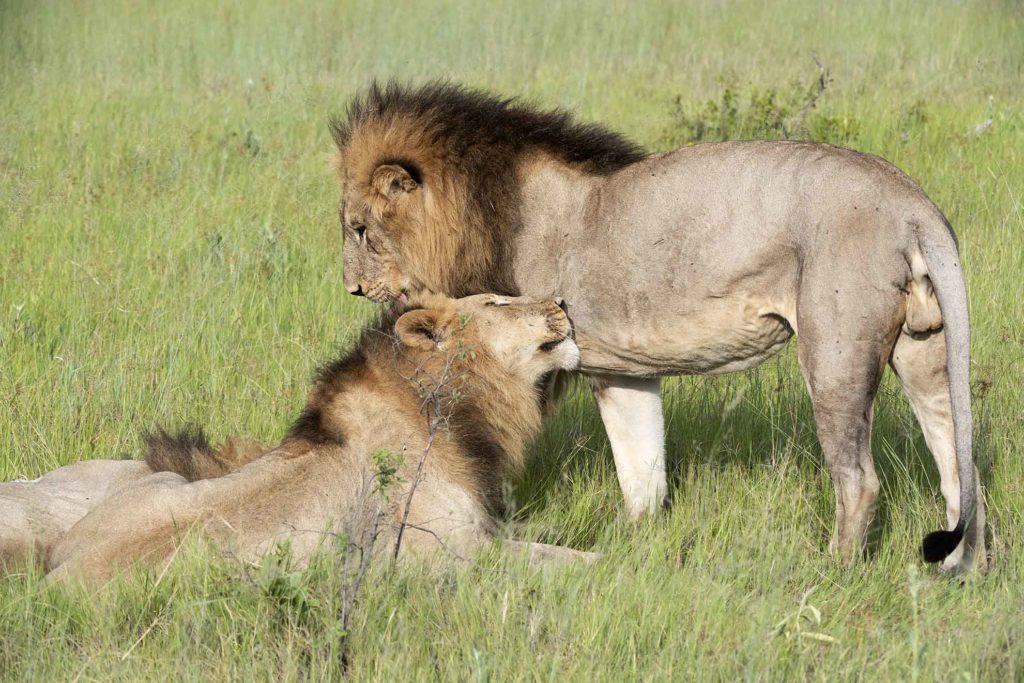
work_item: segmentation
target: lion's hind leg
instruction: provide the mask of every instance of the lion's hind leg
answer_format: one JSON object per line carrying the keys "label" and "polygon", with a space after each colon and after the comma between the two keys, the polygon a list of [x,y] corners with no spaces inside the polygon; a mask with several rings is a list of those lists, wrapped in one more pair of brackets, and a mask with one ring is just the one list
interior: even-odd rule
{"label": "lion's hind leg", "polygon": [[[950,529],[957,524],[960,511],[960,483],[954,437],[954,428],[947,370],[944,332],[940,331],[915,334],[903,332],[899,337],[890,362],[911,405],[939,471],[941,491],[946,501],[946,513]],[[978,482],[976,516],[973,524],[968,527],[964,540],[957,549],[944,560],[943,569],[953,571],[970,570],[975,564],[983,570],[986,563],[984,532],[985,522],[984,500]],[[975,473],[975,482],[981,481]]]}
{"label": "lion's hind leg", "polygon": [[804,348],[800,352],[801,365],[811,395],[817,432],[824,459],[830,471],[836,498],[836,520],[829,550],[845,565],[854,561],[863,550],[868,527],[873,519],[880,486],[875,470],[870,446],[873,412],[873,400],[878,387],[881,368],[870,360],[877,354],[866,352],[858,353],[856,348],[847,348],[841,355],[846,366],[833,366],[837,359],[812,360],[816,352]]}
{"label": "lion's hind leg", "polygon": [[832,283],[831,289],[799,310],[798,359],[811,397],[819,442],[834,485],[836,501],[836,519],[830,550],[843,564],[850,564],[862,554],[868,529],[874,517],[880,485],[874,466],[871,448],[873,402],[897,333],[900,303],[895,294],[890,298],[862,301],[857,305],[841,305],[829,296],[837,285]]}
{"label": "lion's hind leg", "polygon": [[15,571],[34,564],[41,566],[45,561],[50,549],[85,515],[121,487],[150,475],[151,471],[144,462],[129,460],[86,460],[58,468],[35,480],[0,483],[0,573]]}

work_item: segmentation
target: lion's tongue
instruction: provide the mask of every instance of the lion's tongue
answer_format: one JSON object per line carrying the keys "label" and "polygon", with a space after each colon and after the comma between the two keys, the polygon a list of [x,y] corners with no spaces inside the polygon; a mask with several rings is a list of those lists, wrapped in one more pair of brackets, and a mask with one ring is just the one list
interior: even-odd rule
{"label": "lion's tongue", "polygon": [[391,312],[396,315],[399,315],[404,312],[409,302],[408,294],[402,293],[392,301],[390,308]]}

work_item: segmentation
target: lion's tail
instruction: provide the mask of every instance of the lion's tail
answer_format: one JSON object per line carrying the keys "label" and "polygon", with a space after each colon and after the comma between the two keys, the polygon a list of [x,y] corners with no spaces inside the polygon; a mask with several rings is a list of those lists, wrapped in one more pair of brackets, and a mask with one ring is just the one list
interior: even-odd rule
{"label": "lion's tail", "polygon": [[159,428],[144,435],[144,460],[154,472],[174,472],[189,481],[216,478],[237,470],[270,450],[257,442],[237,437],[229,438],[218,450],[212,447],[200,427],[186,427],[173,434]]}
{"label": "lion's tail", "polygon": [[915,226],[918,239],[929,273],[929,278],[938,300],[945,334],[947,371],[952,413],[960,495],[959,519],[954,529],[935,531],[925,536],[922,546],[923,558],[930,563],[942,561],[958,547],[968,527],[976,519],[977,493],[972,452],[972,418],[969,379],[970,332],[968,314],[968,300],[955,237],[948,223],[939,213],[938,220],[931,218],[921,221]]}

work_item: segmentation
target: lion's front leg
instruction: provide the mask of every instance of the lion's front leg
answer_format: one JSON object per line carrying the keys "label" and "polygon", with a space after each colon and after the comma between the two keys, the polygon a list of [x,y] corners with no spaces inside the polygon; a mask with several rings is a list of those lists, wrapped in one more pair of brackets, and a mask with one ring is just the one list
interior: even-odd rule
{"label": "lion's front leg", "polygon": [[625,497],[627,509],[633,519],[655,514],[667,504],[667,485],[665,469],[664,423],[660,393],[660,380],[623,377],[591,379],[591,385],[612,450],[618,479]]}
{"label": "lion's front leg", "polygon": [[502,547],[511,553],[526,558],[529,564],[540,566],[552,564],[592,564],[602,557],[600,553],[578,550],[567,547],[529,541],[503,540]]}

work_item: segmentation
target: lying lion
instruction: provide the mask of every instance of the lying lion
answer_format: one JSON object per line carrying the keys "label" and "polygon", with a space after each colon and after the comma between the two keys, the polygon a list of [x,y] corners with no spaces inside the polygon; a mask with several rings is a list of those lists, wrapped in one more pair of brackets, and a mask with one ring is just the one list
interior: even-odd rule
{"label": "lying lion", "polygon": [[[93,583],[138,560],[155,566],[169,562],[183,537],[195,532],[244,561],[256,559],[277,543],[288,542],[296,561],[306,562],[327,536],[342,536],[366,549],[429,556],[442,552],[465,558],[493,538],[502,477],[522,464],[526,442],[539,431],[547,384],[555,370],[575,368],[579,357],[565,313],[554,300],[479,295],[459,300],[433,297],[424,305],[368,329],[352,352],[320,371],[302,414],[278,447],[268,450],[237,440],[215,452],[199,434],[157,435],[147,441],[147,461],[88,461],[59,469],[35,481],[0,485],[0,560],[9,570],[35,553],[52,579],[82,578]],[[589,559],[593,555],[545,544],[505,543],[533,559]]]}

